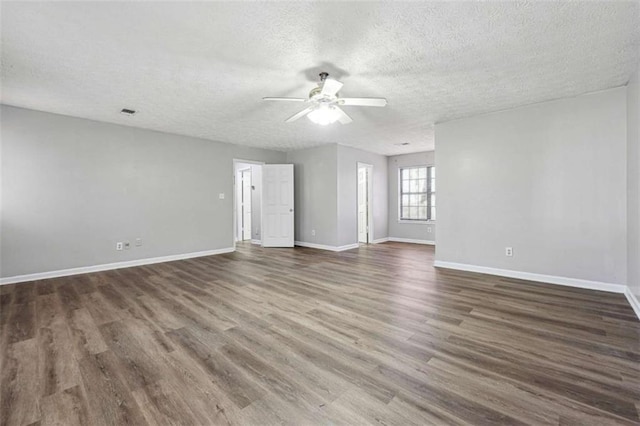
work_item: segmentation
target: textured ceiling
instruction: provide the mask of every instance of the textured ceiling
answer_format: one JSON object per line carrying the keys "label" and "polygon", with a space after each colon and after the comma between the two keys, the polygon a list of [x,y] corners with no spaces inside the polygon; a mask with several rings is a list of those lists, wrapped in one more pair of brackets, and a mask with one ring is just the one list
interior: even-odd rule
{"label": "textured ceiling", "polygon": [[[157,2],[1,2],[2,38],[1,101],[5,104],[227,142],[289,151],[325,143],[338,143],[388,155],[433,149],[433,123],[626,84],[639,59],[640,23],[639,2],[500,2],[395,3],[391,2],[253,2],[177,3]],[[287,125],[283,120],[303,108],[297,103],[261,102],[262,96],[306,96],[322,70],[345,83],[341,95],[351,97],[387,97],[387,108],[343,107],[354,119],[353,124],[320,127],[305,119]],[[140,111],[134,118],[118,114],[123,106]]]}

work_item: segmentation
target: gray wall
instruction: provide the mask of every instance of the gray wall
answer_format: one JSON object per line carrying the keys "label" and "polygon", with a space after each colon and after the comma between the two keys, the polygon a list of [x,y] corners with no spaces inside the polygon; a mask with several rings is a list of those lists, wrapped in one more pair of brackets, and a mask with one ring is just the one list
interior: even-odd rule
{"label": "gray wall", "polygon": [[295,240],[299,241],[336,247],[357,243],[357,163],[361,162],[373,165],[374,175],[373,188],[374,239],[387,237],[387,176],[386,157],[356,149],[335,144],[330,144],[308,149],[294,151],[287,153],[287,162],[294,164],[295,184]]}
{"label": "gray wall", "polygon": [[[436,229],[436,223],[438,219],[438,211],[436,217],[436,222],[426,222],[418,224],[412,223],[399,223],[399,169],[403,167],[418,166],[426,165],[431,166],[435,166],[435,152],[431,151],[418,153],[392,156],[388,157],[388,169],[389,195],[388,199],[389,223],[389,237],[394,238],[402,238],[429,241],[435,241]],[[438,171],[436,171],[436,194],[438,190]],[[436,207],[438,206],[438,195],[436,195]]]}
{"label": "gray wall", "polygon": [[388,182],[387,157],[349,147],[337,145],[337,162],[338,180],[337,184],[338,196],[337,200],[338,222],[338,245],[341,246],[358,243],[357,224],[357,162],[368,163],[373,166],[373,187],[372,191],[373,207],[373,239],[387,238],[388,234],[388,198],[387,194]]}
{"label": "gray wall", "polygon": [[627,194],[628,254],[627,283],[632,293],[640,300],[640,82],[639,71],[635,71],[627,88],[627,174],[628,190]]}
{"label": "gray wall", "polygon": [[[614,89],[436,125],[436,148],[438,160],[438,227],[436,260],[626,285],[627,222],[626,189],[626,88]],[[505,246],[513,247],[514,257],[505,257]]]}
{"label": "gray wall", "polygon": [[[336,246],[338,241],[337,230],[337,145],[331,144],[287,153],[287,163],[294,163],[295,197],[295,240],[305,242],[332,246]],[[315,236],[311,233],[315,229]]]}
{"label": "gray wall", "polygon": [[[250,148],[17,108],[1,106],[2,176],[1,273],[3,277],[224,248],[233,247],[233,158],[277,163],[285,160],[285,153]],[[136,237],[143,238],[143,246],[121,251],[115,251],[115,242],[127,240],[133,243]],[[225,193],[225,200],[218,199],[218,193]]]}

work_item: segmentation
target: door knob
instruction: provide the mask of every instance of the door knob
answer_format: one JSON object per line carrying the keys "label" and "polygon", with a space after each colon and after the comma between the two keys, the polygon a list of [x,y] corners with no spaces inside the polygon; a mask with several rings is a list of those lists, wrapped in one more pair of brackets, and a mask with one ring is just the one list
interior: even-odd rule
{"label": "door knob", "polygon": [[288,210],[291,212],[293,212],[293,209]]}

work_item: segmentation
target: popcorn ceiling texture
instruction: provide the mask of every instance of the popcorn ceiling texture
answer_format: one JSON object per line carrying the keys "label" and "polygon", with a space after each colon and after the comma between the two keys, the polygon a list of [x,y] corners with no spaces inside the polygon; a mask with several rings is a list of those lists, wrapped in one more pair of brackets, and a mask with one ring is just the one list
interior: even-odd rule
{"label": "popcorn ceiling texture", "polygon": [[[46,2],[2,2],[2,60],[1,103],[22,107],[227,142],[286,151],[333,142],[387,155],[434,149],[433,123],[624,85],[639,60],[640,15],[638,2],[500,2],[394,3],[300,2],[274,3]],[[303,104],[261,102],[263,96],[305,97],[316,82],[319,71],[327,71],[344,83],[343,97],[387,97],[387,108],[343,107],[355,121],[349,125],[316,126],[306,119],[287,125],[283,120],[303,108]],[[118,114],[123,107],[139,110],[134,118]]]}

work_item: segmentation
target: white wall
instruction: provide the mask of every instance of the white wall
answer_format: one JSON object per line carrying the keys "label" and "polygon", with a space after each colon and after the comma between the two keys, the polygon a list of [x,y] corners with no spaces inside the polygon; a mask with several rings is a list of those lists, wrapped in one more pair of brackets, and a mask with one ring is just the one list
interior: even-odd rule
{"label": "white wall", "polygon": [[[437,217],[435,222],[413,223],[401,223],[399,220],[399,169],[404,167],[419,166],[435,166],[435,152],[432,151],[392,156],[388,157],[388,169],[389,195],[388,199],[389,223],[389,238],[396,238],[416,240],[432,242],[435,241]],[[438,171],[436,171],[436,209],[438,205]]]}
{"label": "white wall", "polygon": [[[514,109],[436,125],[436,137],[438,192],[438,226],[436,260],[609,283],[626,284],[627,220],[626,191],[626,91],[624,87],[611,90]],[[507,246],[513,247],[514,257],[506,257],[504,251]]]}
{"label": "white wall", "polygon": [[[285,153],[250,148],[17,108],[1,106],[2,189],[1,250],[0,276],[5,277],[117,262],[233,247],[233,158],[276,163],[285,161]],[[133,241],[138,237],[143,238],[143,246],[121,251],[114,250],[117,241]],[[225,193],[225,200],[218,199],[218,193]]]}
{"label": "white wall", "polygon": [[627,198],[628,254],[627,283],[631,292],[635,295],[636,299],[640,300],[640,80],[639,71],[637,70],[632,76],[627,88],[627,179],[628,187]]}
{"label": "white wall", "polygon": [[[331,144],[287,153],[287,163],[294,164],[295,190],[295,241],[332,246],[337,246],[338,239],[337,230],[337,145]],[[315,229],[315,235],[311,234]]]}
{"label": "white wall", "polygon": [[338,222],[338,246],[344,246],[358,243],[357,202],[357,162],[373,165],[372,201],[373,207],[373,236],[374,240],[388,237],[388,198],[387,194],[388,182],[387,157],[349,147],[337,145],[337,166],[338,180],[337,184],[338,196],[337,200]]}

